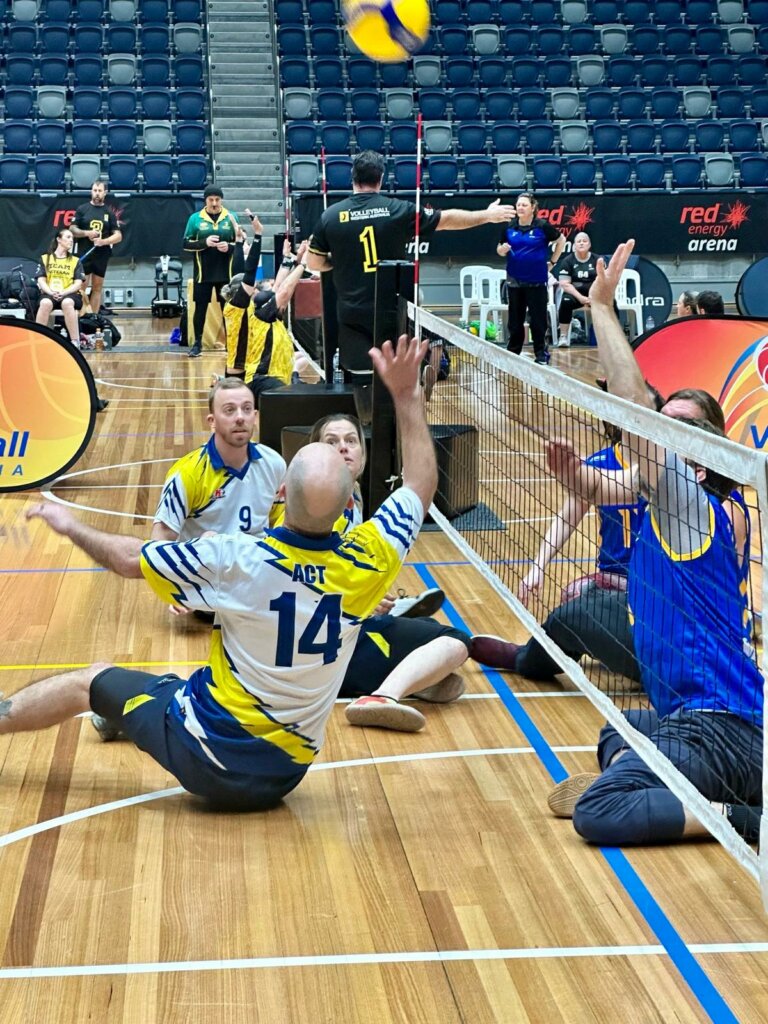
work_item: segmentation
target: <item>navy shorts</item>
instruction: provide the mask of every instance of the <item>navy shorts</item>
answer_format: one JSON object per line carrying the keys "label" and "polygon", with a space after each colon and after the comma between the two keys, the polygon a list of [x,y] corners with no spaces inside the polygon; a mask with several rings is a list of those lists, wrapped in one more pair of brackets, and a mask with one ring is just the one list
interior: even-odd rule
{"label": "navy shorts", "polygon": [[168,709],[183,681],[173,673],[159,676],[136,670],[113,667],[100,672],[92,681],[90,691],[90,706],[95,713],[117,724],[130,739],[176,778],[187,791],[203,798],[215,809],[237,811],[267,810],[277,805],[303,778],[307,770],[304,766],[287,776],[264,776],[231,772],[220,768],[208,759],[201,749],[199,756],[177,736],[168,719]]}
{"label": "navy shorts", "polygon": [[[390,673],[412,652],[441,636],[447,636],[463,641],[469,650],[470,640],[469,634],[426,617],[407,618],[384,615],[366,619],[361,628],[352,657],[338,696],[354,698],[369,695],[379,688]],[[374,640],[368,634],[376,634],[378,639]]]}

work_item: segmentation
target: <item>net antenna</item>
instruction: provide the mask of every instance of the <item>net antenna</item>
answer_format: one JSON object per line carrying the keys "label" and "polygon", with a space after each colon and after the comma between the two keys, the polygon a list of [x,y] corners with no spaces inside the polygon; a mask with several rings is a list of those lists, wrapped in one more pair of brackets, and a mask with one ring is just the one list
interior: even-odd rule
{"label": "net antenna", "polygon": [[324,145],[321,149],[320,157],[321,175],[321,180],[323,204],[323,210],[326,211],[328,204],[328,192],[326,166],[326,153]]}
{"label": "net antenna", "polygon": [[420,338],[421,323],[420,318],[421,305],[419,288],[420,282],[420,224],[422,177],[422,158],[423,124],[422,114],[420,112],[417,116],[416,161],[415,225],[414,242],[414,268],[413,272],[414,278],[414,336]]}
{"label": "net antenna", "polygon": [[[631,449],[645,439],[686,461],[738,482],[751,523],[748,578],[744,582],[744,608],[756,622],[768,600],[768,573],[763,572],[764,539],[768,530],[768,455],[680,422],[505,351],[422,309],[421,325],[451,344],[452,370],[448,380],[436,388],[427,410],[431,424],[474,425],[479,437],[481,486],[475,510],[450,519],[433,504],[429,514],[556,665],[553,675],[561,670],[689,811],[759,883],[768,910],[768,825],[764,814],[760,820],[760,854],[742,838],[722,810],[722,803],[748,810],[759,803],[759,792],[748,798],[735,793],[733,780],[718,775],[719,788],[735,795],[706,798],[680,769],[694,760],[672,763],[649,738],[632,726],[624,715],[647,708],[647,696],[637,682],[611,672],[595,656],[574,660],[541,626],[549,615],[569,601],[562,589],[594,567],[598,541],[597,516],[588,513],[546,568],[539,592],[522,600],[523,583],[568,492],[548,473],[545,442],[566,437],[581,457],[606,446],[603,425],[620,424],[630,435]],[[768,656],[745,615],[741,644],[744,652],[761,669],[763,698],[765,703]],[[466,468],[447,451],[443,459],[439,496],[459,485]],[[751,748],[753,765],[762,762],[762,804],[768,800],[766,747],[760,755],[756,739]],[[658,643],[673,651],[678,633],[665,633],[666,620],[659,619]],[[718,579],[707,582],[711,599],[724,605],[729,596]],[[647,587],[653,601],[667,602],[667,589],[651,579]],[[686,623],[695,623],[697,611],[692,606],[675,613]],[[747,703],[743,720],[756,721],[755,704]],[[418,307],[408,304],[409,318],[414,321]]]}

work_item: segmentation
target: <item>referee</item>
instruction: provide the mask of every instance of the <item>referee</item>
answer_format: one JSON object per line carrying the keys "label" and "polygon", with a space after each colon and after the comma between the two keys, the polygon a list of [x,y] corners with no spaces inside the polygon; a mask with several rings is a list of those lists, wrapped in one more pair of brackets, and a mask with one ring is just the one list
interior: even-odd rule
{"label": "referee", "polygon": [[[354,160],[352,172],[353,196],[329,207],[321,217],[311,236],[307,262],[310,271],[331,271],[337,295],[338,347],[344,358],[343,364],[346,370],[371,370],[368,352],[373,342],[375,272],[380,261],[404,259],[408,242],[414,238],[416,223],[416,206],[412,202],[380,195],[386,163],[379,153],[368,150],[360,153]],[[434,231],[466,229],[488,223],[507,223],[514,214],[514,208],[500,205],[498,199],[485,210],[469,211],[454,209],[420,213],[420,237],[430,236]]]}

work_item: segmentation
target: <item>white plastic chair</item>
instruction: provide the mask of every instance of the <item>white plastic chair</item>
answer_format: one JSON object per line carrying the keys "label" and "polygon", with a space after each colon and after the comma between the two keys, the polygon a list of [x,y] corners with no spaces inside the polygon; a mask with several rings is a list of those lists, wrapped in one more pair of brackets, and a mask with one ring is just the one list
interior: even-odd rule
{"label": "white plastic chair", "polygon": [[499,313],[507,310],[508,306],[501,298],[501,284],[506,281],[506,271],[492,269],[478,274],[479,308],[479,329],[478,333],[480,338],[485,338],[487,320],[490,314],[496,328],[496,338],[501,339]]}
{"label": "white plastic chair", "polygon": [[635,318],[635,336],[639,336],[643,331],[643,322],[644,300],[641,288],[641,282],[639,272],[634,270],[624,269],[616,291],[616,303],[619,310],[625,310]]}
{"label": "white plastic chair", "polygon": [[478,274],[483,273],[491,273],[491,268],[487,266],[469,265],[460,269],[460,294],[462,302],[461,311],[461,323],[468,323],[471,307],[480,305],[480,295],[478,281]]}

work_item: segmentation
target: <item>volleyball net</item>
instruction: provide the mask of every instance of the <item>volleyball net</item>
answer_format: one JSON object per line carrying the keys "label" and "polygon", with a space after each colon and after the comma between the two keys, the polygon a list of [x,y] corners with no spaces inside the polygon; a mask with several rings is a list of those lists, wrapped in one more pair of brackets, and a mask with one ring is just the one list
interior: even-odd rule
{"label": "volleyball net", "polygon": [[[702,779],[695,766],[678,756],[674,765],[633,723],[650,704],[646,687],[675,707],[683,702],[697,710],[696,699],[682,692],[711,659],[712,692],[730,680],[731,704],[748,723],[757,716],[766,668],[759,627],[766,587],[762,571],[765,514],[768,507],[765,455],[637,405],[486,342],[410,303],[407,313],[450,359],[447,377],[436,382],[427,409],[440,463],[440,482],[431,516],[513,612],[533,638],[516,657],[514,671],[530,679],[553,680],[578,688],[684,805],[761,884],[764,902],[768,893],[768,858],[743,838],[747,820],[763,829],[761,849],[768,850],[768,831],[758,817],[763,802],[758,771],[757,789],[750,792],[724,767],[709,792],[701,792],[688,778]],[[617,492],[604,512],[575,494],[564,467],[570,449],[599,468],[604,481],[618,481],[620,466],[632,467],[652,452],[657,460],[671,453],[737,483],[743,521],[749,525],[748,556],[734,574],[720,573],[681,607],[671,574],[646,567],[642,619],[632,624],[627,602],[626,569],[617,560],[622,544],[629,545],[645,512],[635,493]],[[722,620],[737,614],[742,626],[730,649],[702,628],[704,608],[720,608]],[[708,541],[691,551],[692,529],[676,525],[681,560],[698,558]],[[644,664],[634,650],[634,630],[645,628],[644,650],[653,652]],[[754,731],[746,759],[763,760],[760,729]],[[721,754],[713,748],[707,760],[717,772]],[[701,710],[712,709],[712,702],[702,699]]]}

